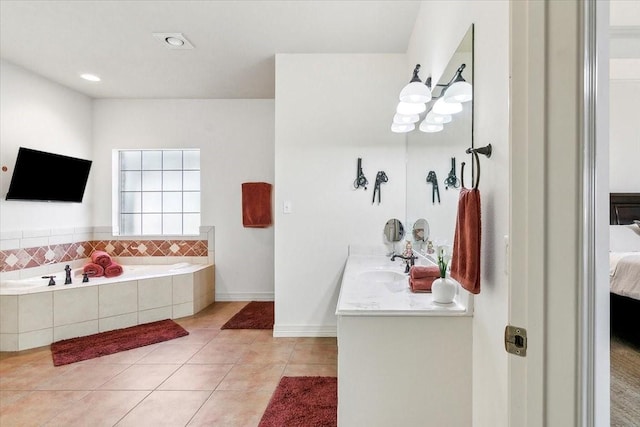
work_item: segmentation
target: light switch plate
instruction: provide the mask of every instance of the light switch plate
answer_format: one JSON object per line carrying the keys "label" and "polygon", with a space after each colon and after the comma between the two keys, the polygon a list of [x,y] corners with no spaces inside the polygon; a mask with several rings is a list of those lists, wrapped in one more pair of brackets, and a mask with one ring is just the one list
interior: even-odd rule
{"label": "light switch plate", "polygon": [[283,202],[283,213],[288,214],[292,213],[292,205],[291,201],[287,201],[289,200]]}

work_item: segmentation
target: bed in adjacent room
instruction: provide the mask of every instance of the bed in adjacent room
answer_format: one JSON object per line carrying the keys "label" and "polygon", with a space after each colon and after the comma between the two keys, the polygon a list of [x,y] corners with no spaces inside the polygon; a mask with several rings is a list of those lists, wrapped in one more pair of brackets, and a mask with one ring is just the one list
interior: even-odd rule
{"label": "bed in adjacent room", "polygon": [[640,193],[610,193],[610,250],[609,254],[610,268],[609,272],[611,300],[611,326],[612,332],[622,334],[640,343],[640,325],[638,313],[640,313]]}

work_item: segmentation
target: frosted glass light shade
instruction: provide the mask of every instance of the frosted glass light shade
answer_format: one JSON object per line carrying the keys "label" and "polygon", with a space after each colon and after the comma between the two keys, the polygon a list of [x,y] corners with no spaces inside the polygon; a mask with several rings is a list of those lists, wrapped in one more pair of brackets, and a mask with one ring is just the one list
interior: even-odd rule
{"label": "frosted glass light shade", "polygon": [[419,114],[426,111],[426,105],[423,103],[417,103],[399,102],[397,107],[396,112],[401,115],[412,115]]}
{"label": "frosted glass light shade", "polygon": [[425,120],[419,125],[419,130],[423,132],[430,133],[439,132],[443,130],[443,125],[441,124],[430,124],[425,121],[427,120]]}
{"label": "frosted glass light shade", "polygon": [[456,114],[462,111],[463,108],[461,103],[453,102],[444,102],[444,97],[437,100],[432,109],[434,113],[442,115],[447,115]]}
{"label": "frosted glass light shade", "polygon": [[429,124],[443,124],[448,123],[452,121],[452,116],[450,115],[445,115],[437,114],[432,111],[430,111],[426,116],[425,121]]}
{"label": "frosted glass light shade", "polygon": [[392,132],[397,133],[404,133],[409,132],[415,129],[415,124],[411,123],[412,124],[402,124],[392,123],[391,128]]}
{"label": "frosted glass light shade", "polygon": [[468,102],[472,100],[473,96],[473,92],[471,84],[465,81],[459,81],[452,84],[446,91],[444,95],[444,102],[451,103],[457,103]]}
{"label": "frosted glass light shade", "polygon": [[424,84],[418,81],[416,82],[412,82],[408,84],[404,87],[400,93],[399,97],[400,101],[404,102],[413,103],[424,103],[428,102],[432,99],[432,95],[430,89]]}
{"label": "frosted glass light shade", "polygon": [[419,121],[419,115],[416,114],[412,115],[407,115],[395,114],[393,118],[393,123],[402,124],[406,124],[415,123]]}

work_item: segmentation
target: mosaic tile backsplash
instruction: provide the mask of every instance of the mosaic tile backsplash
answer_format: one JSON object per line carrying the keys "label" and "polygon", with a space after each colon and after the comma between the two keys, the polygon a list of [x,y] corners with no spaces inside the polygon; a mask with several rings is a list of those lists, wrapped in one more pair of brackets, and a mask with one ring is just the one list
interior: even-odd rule
{"label": "mosaic tile backsplash", "polygon": [[206,240],[97,240],[90,241],[0,251],[0,272],[6,272],[41,266],[49,264],[80,260],[90,257],[91,253],[96,250],[106,251],[110,255],[116,257],[160,257],[164,256],[199,257],[208,255],[208,245]]}

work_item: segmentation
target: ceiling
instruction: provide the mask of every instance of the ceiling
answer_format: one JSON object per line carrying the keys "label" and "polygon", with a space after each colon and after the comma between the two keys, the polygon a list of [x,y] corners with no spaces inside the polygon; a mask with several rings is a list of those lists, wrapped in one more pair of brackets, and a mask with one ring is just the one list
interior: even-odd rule
{"label": "ceiling", "polygon": [[[275,91],[275,53],[405,53],[420,5],[419,1],[110,1],[20,1],[1,0],[0,5],[0,57],[68,87],[96,98],[273,98]],[[194,46],[193,50],[168,49],[151,34],[155,32],[183,33]],[[94,73],[103,79],[98,83],[89,83],[78,76],[83,73]]]}

